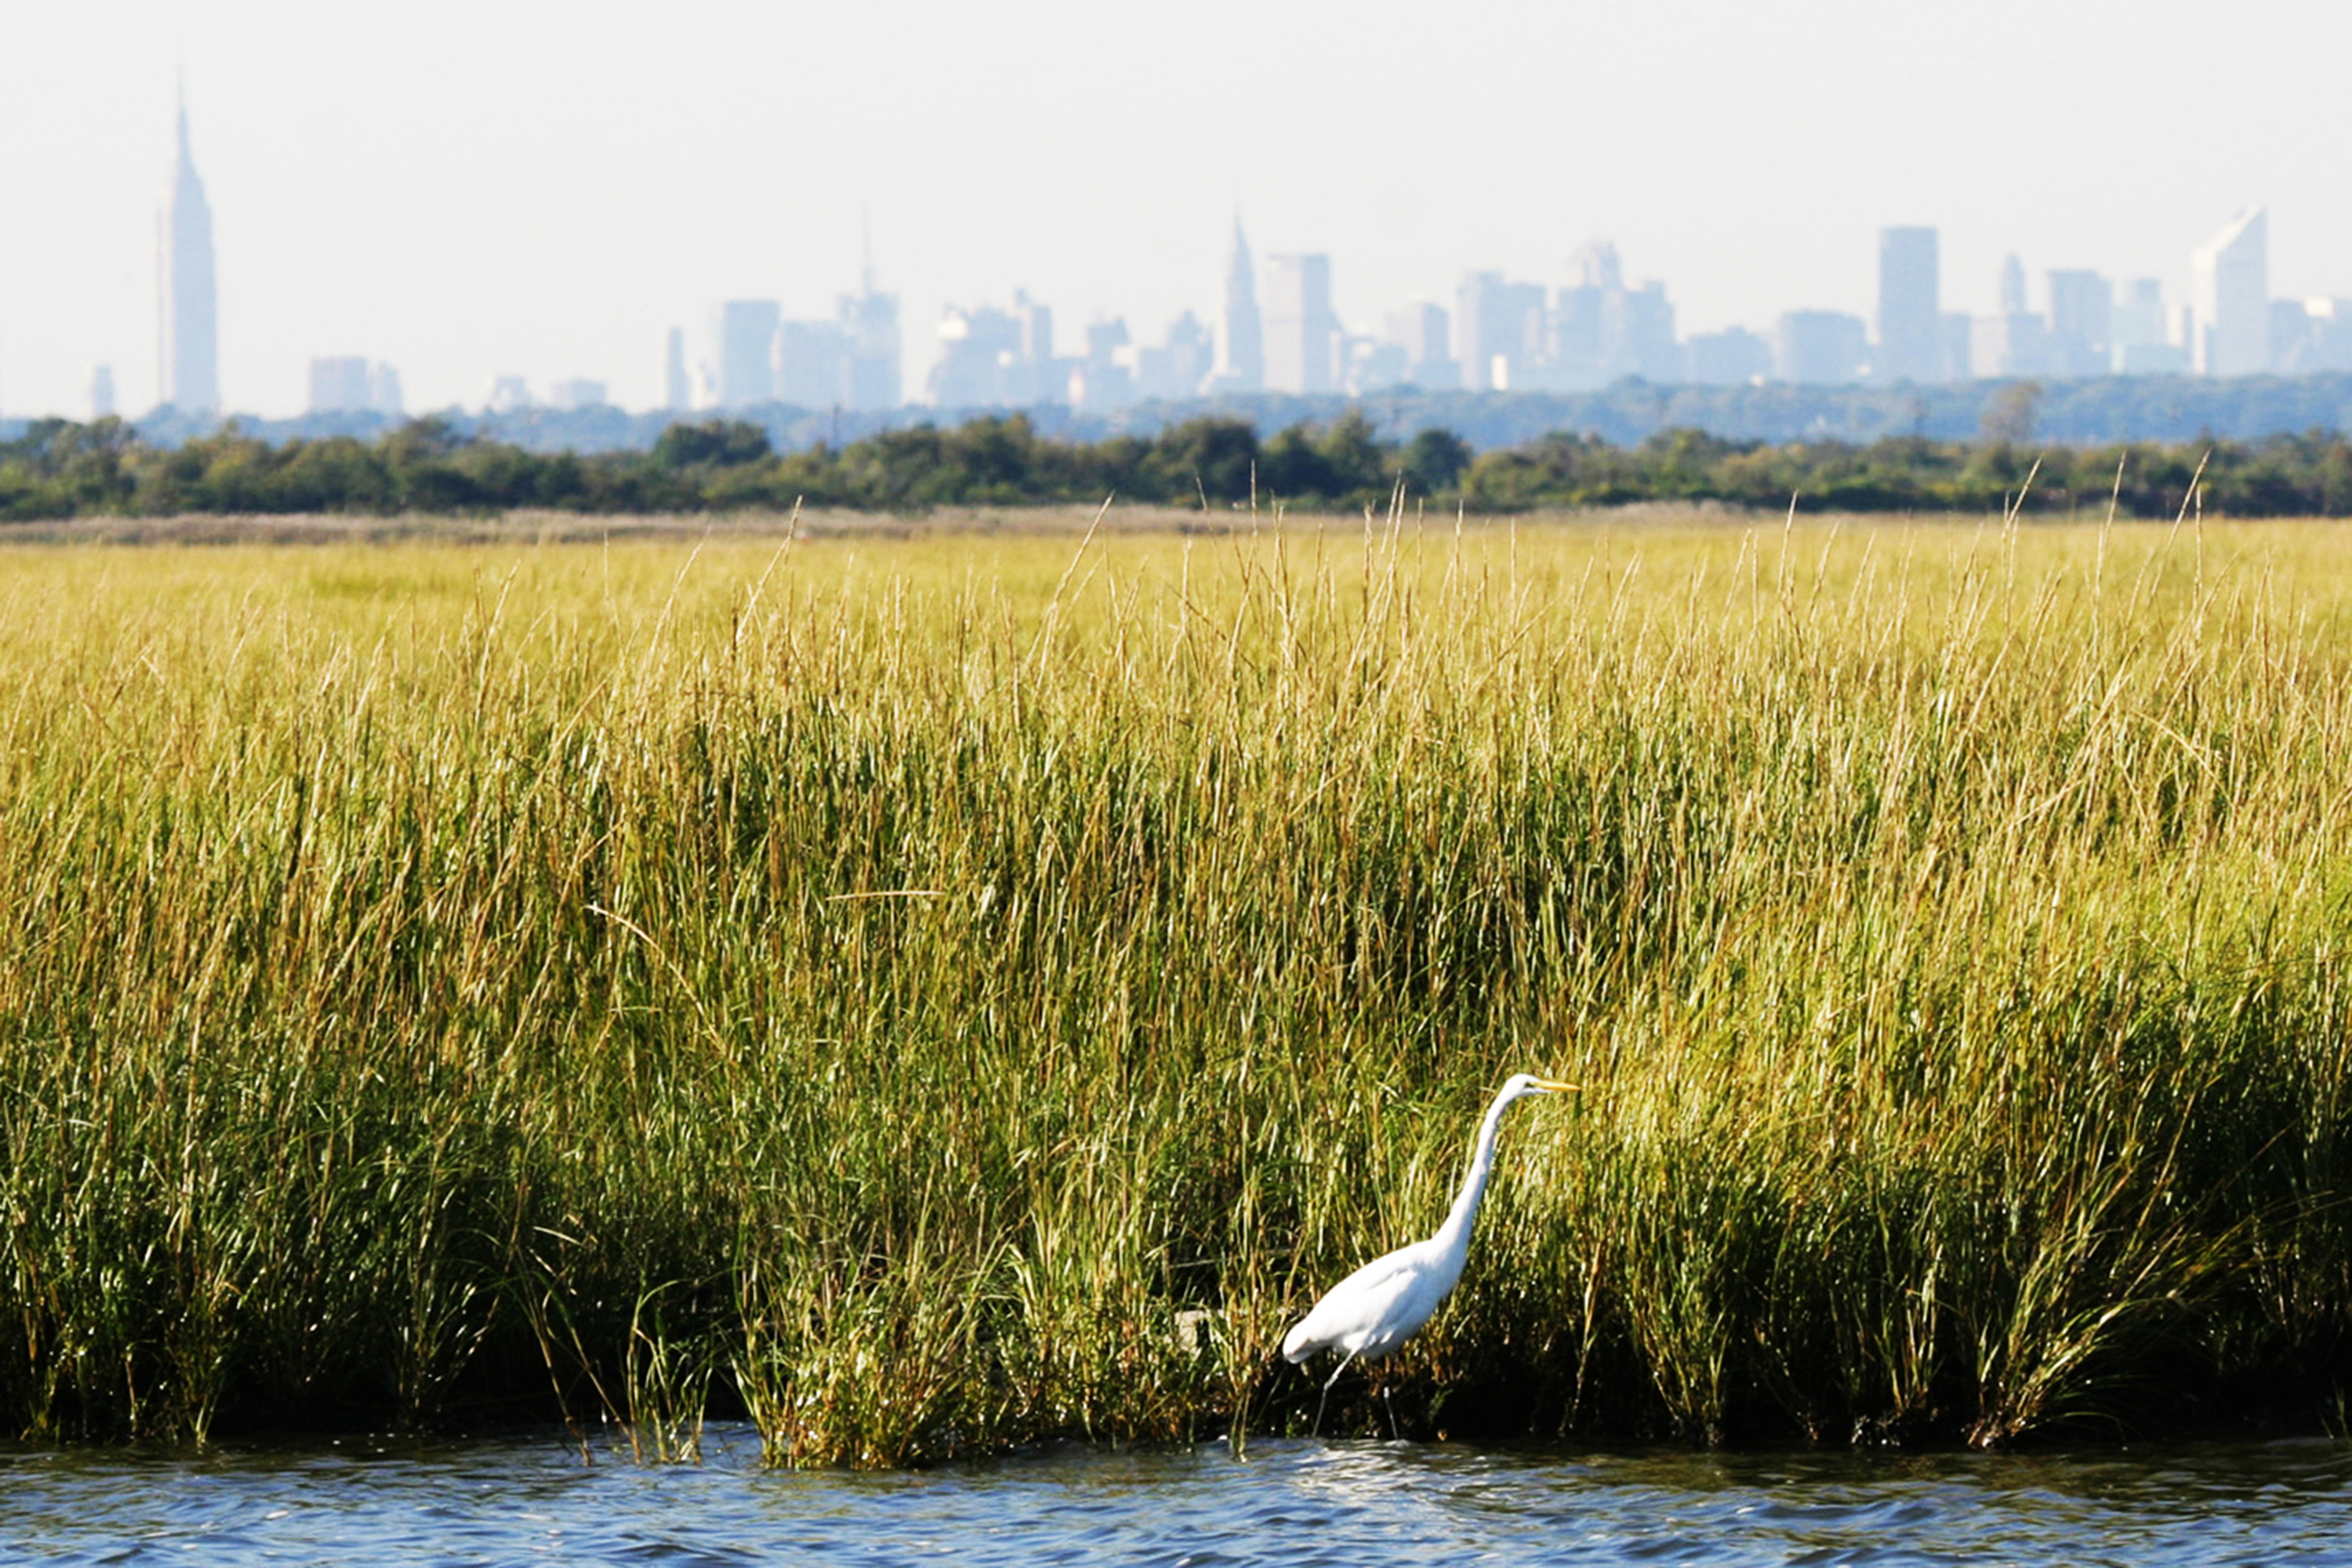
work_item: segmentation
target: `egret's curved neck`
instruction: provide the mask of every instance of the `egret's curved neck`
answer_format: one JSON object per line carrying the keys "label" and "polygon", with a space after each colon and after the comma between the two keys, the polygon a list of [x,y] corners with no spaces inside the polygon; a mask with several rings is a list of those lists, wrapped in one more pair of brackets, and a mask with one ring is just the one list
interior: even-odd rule
{"label": "egret's curved neck", "polygon": [[1468,1173],[1436,1237],[1448,1246],[1466,1242],[1492,1172],[1500,1121],[1510,1099],[1500,1093],[1486,1110],[1479,1130],[1474,1157]]}

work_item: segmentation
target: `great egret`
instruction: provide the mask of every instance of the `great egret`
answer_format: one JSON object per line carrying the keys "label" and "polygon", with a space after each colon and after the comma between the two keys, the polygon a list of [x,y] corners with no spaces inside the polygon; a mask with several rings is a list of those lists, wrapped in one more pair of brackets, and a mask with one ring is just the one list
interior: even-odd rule
{"label": "great egret", "polygon": [[1327,1292],[1282,1342],[1286,1361],[1297,1365],[1324,1349],[1339,1351],[1343,1358],[1324,1386],[1315,1423],[1318,1430],[1330,1388],[1351,1363],[1386,1357],[1429,1320],[1461,1277],[1475,1219],[1492,1171],[1499,1124],[1507,1106],[1528,1094],[1575,1092],[1577,1086],[1518,1074],[1506,1083],[1484,1113],[1470,1169],[1444,1224],[1428,1238],[1397,1248],[1357,1269]]}

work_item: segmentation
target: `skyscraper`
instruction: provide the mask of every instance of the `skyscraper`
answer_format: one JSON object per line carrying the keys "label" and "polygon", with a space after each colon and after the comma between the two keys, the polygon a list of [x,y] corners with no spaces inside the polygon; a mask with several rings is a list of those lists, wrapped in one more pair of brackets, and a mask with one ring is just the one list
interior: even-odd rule
{"label": "skyscraper", "polygon": [[310,363],[308,411],[313,415],[364,412],[372,406],[369,362],[362,356],[314,356]]}
{"label": "skyscraper", "polygon": [[1880,230],[1877,323],[1879,344],[1873,367],[1874,379],[1884,382],[1927,383],[1944,379],[1937,231],[1931,226],[1893,226]]}
{"label": "skyscraper", "polygon": [[2028,313],[2028,310],[2025,272],[2020,257],[2013,252],[2004,258],[2000,277],[1999,294],[2000,312],[2014,315]]}
{"label": "skyscraper", "polygon": [[1132,351],[1135,391],[1139,398],[1173,401],[1195,396],[1213,372],[1215,350],[1214,335],[1187,310],[1169,328],[1163,346],[1135,345]]}
{"label": "skyscraper", "polygon": [[[1496,348],[1481,356],[1494,371],[1482,384],[1494,388],[1534,386],[1541,380],[1560,390],[1591,390],[1612,380],[1611,351],[1622,337],[1622,321],[1612,322],[1612,316],[1622,316],[1622,263],[1613,242],[1596,238],[1580,247],[1569,261],[1570,282],[1559,289],[1547,333],[1521,346]],[[1518,293],[1521,285],[1506,285],[1499,300],[1506,340],[1517,340],[1541,330],[1542,297],[1539,288],[1531,295]],[[1465,286],[1464,310],[1469,309]]]}
{"label": "skyscraper", "polygon": [[1451,355],[1449,313],[1439,305],[1423,300],[1388,313],[1384,340],[1404,351],[1403,379],[1426,390],[1451,390],[1460,385],[1460,373]]}
{"label": "skyscraper", "polygon": [[404,402],[400,377],[396,368],[387,363],[378,363],[371,366],[369,379],[369,400],[373,411],[392,418],[401,418],[404,413]]}
{"label": "skyscraper", "polygon": [[184,96],[178,109],[176,158],[158,222],[159,358],[158,399],[185,415],[208,416],[219,411],[215,270],[211,215],[192,156]]}
{"label": "skyscraper", "polygon": [[[1454,323],[1461,364],[1461,384],[1469,391],[1524,389],[1535,384],[1536,373],[1546,362],[1545,289],[1539,284],[1509,282],[1500,272],[1486,271],[1465,274],[1458,287]],[[1599,327],[1596,303],[1592,336],[1597,348]],[[1563,300],[1576,290],[1563,290]]]}
{"label": "skyscraper", "polygon": [[1019,325],[1019,351],[1021,358],[1034,371],[1029,387],[1016,390],[1018,402],[1055,401],[1050,377],[1054,358],[1054,320],[1051,307],[1031,298],[1024,289],[1015,289],[1012,313]]}
{"label": "skyscraper", "polygon": [[2088,269],[2053,269],[2046,275],[2050,305],[2050,334],[2054,369],[2063,375],[2087,376],[2105,374],[2111,364],[2114,308],[2113,281]]}
{"label": "skyscraper", "polygon": [[1774,366],[1774,346],[1771,341],[1751,331],[1737,327],[1712,333],[1695,336],[1686,344],[1689,381],[1701,385],[1738,385],[1761,382],[1771,375]]}
{"label": "skyscraper", "polygon": [[398,372],[390,364],[367,361],[363,356],[320,356],[310,361],[308,412],[312,416],[375,413],[397,419],[403,413],[403,397]]}
{"label": "skyscraper", "polygon": [[808,409],[838,408],[872,411],[895,407],[899,404],[901,343],[898,321],[898,296],[875,291],[869,267],[860,295],[840,297],[834,321],[782,321],[775,340],[775,395],[780,401]]}
{"label": "skyscraper", "polygon": [[1570,258],[1570,267],[1578,286],[1606,289],[1620,288],[1623,285],[1622,259],[1612,240],[1596,238],[1580,247]]}
{"label": "skyscraper", "polygon": [[975,408],[1026,405],[1035,385],[1034,369],[1023,356],[1024,322],[1012,314],[988,306],[970,310],[950,307],[938,328],[942,352],[928,375],[928,400],[941,408]]}
{"label": "skyscraper", "polygon": [[1663,282],[1653,279],[1633,289],[1621,287],[1609,290],[1602,300],[1601,346],[1604,372],[1612,381],[1630,374],[1663,384],[1682,381],[1685,367],[1675,338],[1674,308],[1666,298]]}
{"label": "skyscraper", "polygon": [[1264,384],[1267,390],[1309,395],[1333,391],[1339,324],[1331,305],[1329,258],[1325,254],[1270,255],[1268,261],[1268,287],[1264,325]]}
{"label": "skyscraper", "polygon": [[682,329],[673,326],[667,332],[664,367],[664,407],[672,414],[684,414],[691,408],[691,393],[685,360],[685,335]]}
{"label": "skyscraper", "polygon": [[1263,327],[1256,299],[1252,258],[1239,221],[1236,217],[1226,284],[1223,312],[1219,323],[1212,389],[1219,392],[1255,393],[1265,384]]}
{"label": "skyscraper", "polygon": [[727,300],[714,312],[711,333],[718,367],[718,405],[727,410],[747,409],[771,402],[776,395],[772,357],[781,318],[780,306],[773,300]]}
{"label": "skyscraper", "polygon": [[1507,355],[1507,378],[1487,378],[1493,386],[1548,386],[1555,390],[1588,390],[1633,375],[1661,384],[1679,383],[1688,372],[1685,354],[1675,337],[1675,314],[1663,283],[1654,279],[1628,288],[1616,246],[1606,240],[1595,240],[1581,247],[1570,261],[1572,281],[1559,289],[1545,331],[1542,289],[1514,297],[1520,285],[1505,285],[1503,299],[1504,319],[1526,323],[1522,329],[1506,328],[1507,335],[1532,334],[1528,347],[1496,351]]}
{"label": "skyscraper", "polygon": [[1801,310],[1783,313],[1777,321],[1774,346],[1774,372],[1779,380],[1803,384],[1839,384],[1851,383],[1858,379],[1867,354],[1867,328],[1862,318],[1828,310]]}
{"label": "skyscraper", "polygon": [[2046,320],[2028,309],[2026,275],[2021,258],[2013,253],[2004,258],[1998,284],[1999,311],[1974,318],[1970,324],[1969,363],[1973,375],[1979,378],[2009,378],[2051,374],[2055,368]]}
{"label": "skyscraper", "polygon": [[819,410],[845,405],[846,343],[839,328],[833,322],[785,320],[779,325],[775,352],[775,395],[780,402],[804,409]]}
{"label": "skyscraper", "polygon": [[851,409],[882,410],[897,407],[900,404],[901,349],[898,296],[877,291],[870,264],[864,271],[860,295],[839,300],[839,316],[847,342],[845,403]]}
{"label": "skyscraper", "polygon": [[2221,376],[2258,374],[2270,369],[2266,211],[2259,205],[2242,213],[2192,256],[2193,367],[2201,374]]}
{"label": "skyscraper", "polygon": [[2160,279],[2144,278],[2132,280],[2124,298],[2115,301],[2110,313],[2111,366],[2116,374],[2177,374],[2189,368],[2189,346],[2170,341],[2171,314],[2165,306]]}
{"label": "skyscraper", "polygon": [[586,378],[573,377],[555,382],[550,388],[549,405],[560,411],[575,412],[607,406],[609,389],[607,383]]}

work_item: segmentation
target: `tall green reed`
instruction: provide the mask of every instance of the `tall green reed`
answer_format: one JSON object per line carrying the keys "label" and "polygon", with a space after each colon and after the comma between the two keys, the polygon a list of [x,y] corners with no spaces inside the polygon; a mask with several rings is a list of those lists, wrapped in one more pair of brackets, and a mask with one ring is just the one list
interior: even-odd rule
{"label": "tall green reed", "polygon": [[[1582,1104],[1518,1116],[1463,1292],[1384,1375],[1421,1429],[2006,1440],[2077,1418],[2178,1418],[2189,1397],[2338,1376],[2347,1252],[2336,1165],[2343,1119],[2345,580],[2316,531],[2165,539],[2160,531],[1447,530],[1397,514],[1356,531],[1277,525],[1227,539],[585,549],[26,555],[8,561],[0,642],[16,696],[0,716],[0,1198],[8,1208],[0,1403],[28,1433],[204,1436],[222,1420],[475,1419],[556,1412],[649,1458],[690,1458],[711,1402],[750,1414],[779,1461],[901,1464],[1057,1435],[1154,1441],[1302,1422],[1314,1384],[1272,1358],[1284,1321],[1351,1264],[1434,1223],[1491,1084],[1522,1066],[1582,1078]],[[1371,1423],[1361,1385],[1334,1423]]]}

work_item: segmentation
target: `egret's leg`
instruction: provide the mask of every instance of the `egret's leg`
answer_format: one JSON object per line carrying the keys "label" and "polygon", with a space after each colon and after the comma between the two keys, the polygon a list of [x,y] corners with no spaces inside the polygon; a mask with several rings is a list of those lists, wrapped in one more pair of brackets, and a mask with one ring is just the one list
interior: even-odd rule
{"label": "egret's leg", "polygon": [[1330,1390],[1355,1358],[1352,1352],[1344,1356],[1337,1368],[1322,1387],[1314,1425],[1310,1431],[1310,1436],[1319,1436],[1319,1426]]}
{"label": "egret's leg", "polygon": [[1401,1435],[1393,1411],[1391,1387],[1384,1377],[1381,1384],[1381,1392],[1384,1406],[1387,1410],[1391,1426],[1392,1439],[1401,1439]]}

